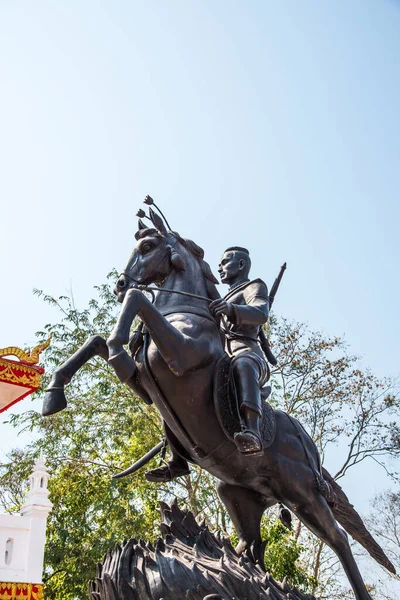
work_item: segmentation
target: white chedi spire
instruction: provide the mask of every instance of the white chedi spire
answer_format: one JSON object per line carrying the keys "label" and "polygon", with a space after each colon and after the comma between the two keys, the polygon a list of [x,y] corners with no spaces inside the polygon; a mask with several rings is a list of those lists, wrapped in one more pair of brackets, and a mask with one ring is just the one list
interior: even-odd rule
{"label": "white chedi spire", "polygon": [[49,475],[46,469],[45,460],[43,455],[41,452],[40,455],[29,478],[30,484],[30,488],[26,496],[25,502],[21,508],[21,514],[25,516],[40,516],[47,517],[53,506],[48,497],[49,493],[47,486],[49,477]]}

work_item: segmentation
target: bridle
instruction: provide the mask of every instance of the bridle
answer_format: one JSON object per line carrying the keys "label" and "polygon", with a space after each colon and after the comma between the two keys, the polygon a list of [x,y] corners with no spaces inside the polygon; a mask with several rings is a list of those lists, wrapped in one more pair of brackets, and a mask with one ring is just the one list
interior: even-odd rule
{"label": "bridle", "polygon": [[[154,304],[155,302],[155,296],[154,292],[163,293],[177,294],[183,296],[192,298],[204,301],[210,304],[213,300],[207,297],[182,291],[165,288],[156,286],[152,286],[140,283],[124,271],[119,275],[123,275],[129,279],[132,283],[131,289],[137,289],[141,291],[145,291],[151,293],[151,303]],[[196,310],[191,308],[189,313],[197,314],[205,318],[209,319],[213,322],[219,322],[211,312],[209,316],[202,311],[199,314]],[[179,312],[187,312],[184,308],[180,307]],[[174,313],[176,310],[176,306],[173,311]],[[161,313],[165,315],[166,314],[171,314],[169,313]]]}
{"label": "bridle", "polygon": [[150,286],[145,284],[141,284],[138,282],[124,271],[122,271],[120,275],[124,275],[126,277],[134,283],[134,289],[137,289],[141,291],[146,291],[151,292],[154,298],[153,292],[156,291],[161,293],[162,292],[171,293],[193,298],[205,301],[210,304],[213,300],[207,297],[186,292],[182,291],[164,288],[156,286]]}
{"label": "bridle", "polygon": [[[210,304],[213,300],[207,297],[186,292],[164,288],[156,286],[151,286],[143,284],[136,280],[124,270],[119,274],[119,278],[122,275],[135,285],[131,286],[142,291],[149,291],[152,295],[152,302],[154,303],[155,300],[154,291],[167,293],[171,293],[193,298],[205,301]],[[168,244],[166,251],[160,259],[154,266],[150,271],[148,275],[152,275],[157,268],[168,255],[172,249],[175,245]],[[165,281],[167,276],[161,284]]]}

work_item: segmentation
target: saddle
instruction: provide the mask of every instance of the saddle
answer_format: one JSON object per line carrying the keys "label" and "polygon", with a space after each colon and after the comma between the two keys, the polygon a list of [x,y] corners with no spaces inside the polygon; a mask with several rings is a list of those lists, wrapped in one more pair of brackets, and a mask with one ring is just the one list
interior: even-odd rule
{"label": "saddle", "polygon": [[[216,414],[222,429],[227,437],[234,442],[234,434],[241,431],[241,420],[235,384],[233,376],[232,360],[225,352],[217,363],[214,378],[214,403]],[[262,413],[260,423],[260,435],[264,449],[268,448],[274,440],[276,431],[276,420],[273,408],[266,401],[271,392],[271,386],[266,386],[261,389],[261,396],[263,401],[262,408]]]}

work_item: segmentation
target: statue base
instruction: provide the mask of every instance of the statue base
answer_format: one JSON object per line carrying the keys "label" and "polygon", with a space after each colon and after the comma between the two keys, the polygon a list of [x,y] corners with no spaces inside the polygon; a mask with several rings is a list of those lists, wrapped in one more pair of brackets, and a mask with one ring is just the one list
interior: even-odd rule
{"label": "statue base", "polygon": [[170,507],[165,503],[160,503],[162,521],[161,526],[162,538],[158,539],[154,545],[133,539],[107,553],[102,563],[98,565],[96,580],[89,583],[90,600],[242,600],[314,600],[311,596],[302,593],[286,584],[274,580],[272,576],[250,561],[246,556],[237,554],[228,538],[212,534],[204,523],[198,524],[191,512],[182,512],[174,501]]}

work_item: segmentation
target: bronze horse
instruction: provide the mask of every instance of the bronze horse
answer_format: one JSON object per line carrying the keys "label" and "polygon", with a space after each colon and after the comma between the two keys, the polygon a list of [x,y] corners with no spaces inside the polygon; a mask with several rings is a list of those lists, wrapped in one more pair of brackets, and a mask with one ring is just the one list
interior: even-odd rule
{"label": "bronze horse", "polygon": [[[99,336],[92,337],[63,365],[55,372],[47,392],[43,409],[43,415],[53,414],[66,406],[64,386],[84,363],[97,354],[111,364],[120,380],[125,382],[147,403],[154,402],[165,423],[169,441],[175,451],[186,459],[206,469],[216,477],[218,494],[226,507],[239,536],[238,552],[246,551],[255,561],[262,563],[263,546],[260,533],[260,521],[265,510],[277,503],[284,503],[317,536],[335,551],[344,568],[357,600],[371,600],[352,554],[345,531],[338,526],[337,519],[346,530],[365,547],[376,560],[393,573],[395,569],[371,535],[341,489],[321,466],[318,452],[312,440],[296,420],[279,410],[275,411],[276,433],[273,441],[261,456],[248,456],[240,453],[233,442],[227,438],[216,415],[213,400],[213,383],[216,366],[225,352],[219,327],[209,310],[210,301],[219,297],[215,279],[208,264],[203,259],[204,253],[195,243],[166,228],[162,219],[150,209],[152,225],[149,229],[140,221],[133,251],[115,289],[122,306],[117,323],[107,342]],[[123,348],[129,341],[131,324],[139,316],[145,327],[144,344],[131,340],[131,355]],[[160,291],[152,304],[138,287],[156,285]]]}

